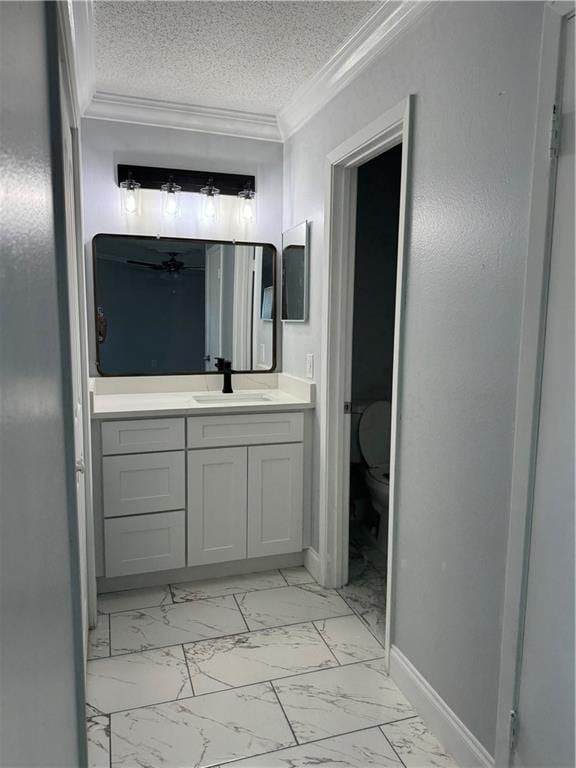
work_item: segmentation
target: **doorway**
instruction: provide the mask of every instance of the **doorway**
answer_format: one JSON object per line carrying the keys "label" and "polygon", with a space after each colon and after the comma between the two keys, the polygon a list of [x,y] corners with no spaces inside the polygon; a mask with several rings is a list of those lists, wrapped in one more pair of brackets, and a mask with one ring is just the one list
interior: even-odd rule
{"label": "doorway", "polygon": [[397,145],[358,167],[357,175],[351,368],[351,405],[349,547],[349,585],[362,590],[367,609],[365,619],[376,636],[383,642],[385,638],[384,584],[387,562],[392,384],[393,380],[395,310],[402,159],[402,143]]}
{"label": "doorway", "polygon": [[339,146],[328,156],[329,166],[326,231],[325,236],[329,253],[324,288],[327,304],[322,360],[320,448],[324,460],[320,478],[319,535],[319,575],[324,586],[341,588],[349,582],[351,412],[353,361],[354,270],[357,214],[357,193],[360,168],[376,158],[401,145],[399,196],[397,227],[397,246],[390,407],[390,456],[389,467],[388,536],[385,561],[386,575],[381,577],[378,588],[384,597],[385,620],[380,632],[384,636],[385,656],[389,655],[390,641],[395,509],[398,468],[399,421],[397,417],[401,400],[402,351],[405,277],[404,261],[405,241],[405,222],[407,215],[407,190],[411,151],[410,118],[413,96],[384,114]]}

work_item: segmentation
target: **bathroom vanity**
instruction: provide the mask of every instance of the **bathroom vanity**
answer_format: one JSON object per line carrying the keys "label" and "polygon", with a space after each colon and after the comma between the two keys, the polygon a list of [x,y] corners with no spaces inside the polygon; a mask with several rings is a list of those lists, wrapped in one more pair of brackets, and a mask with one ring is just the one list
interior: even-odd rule
{"label": "bathroom vanity", "polygon": [[[178,391],[177,387],[219,386],[221,377],[162,377],[175,391],[158,392],[144,391],[159,384],[152,377],[95,380],[92,396],[93,453],[97,574],[101,577],[114,578],[298,553],[303,549],[305,418],[314,405],[314,384],[281,374],[235,377],[235,394],[225,395],[216,389]],[[265,379],[267,386],[254,390],[245,388]]]}

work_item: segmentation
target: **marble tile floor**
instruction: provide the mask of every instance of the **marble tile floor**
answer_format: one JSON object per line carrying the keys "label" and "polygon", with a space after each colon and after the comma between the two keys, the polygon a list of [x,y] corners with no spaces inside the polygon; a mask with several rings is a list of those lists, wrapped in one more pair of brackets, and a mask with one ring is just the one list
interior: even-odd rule
{"label": "marble tile floor", "polygon": [[87,721],[90,768],[218,768],[227,765],[261,768],[313,766],[360,768],[364,766],[394,766],[398,768],[457,768],[384,670],[383,625],[384,578],[371,564],[361,557],[351,560],[350,584],[339,590],[322,589],[303,567],[99,595],[99,623],[90,636],[87,678]]}

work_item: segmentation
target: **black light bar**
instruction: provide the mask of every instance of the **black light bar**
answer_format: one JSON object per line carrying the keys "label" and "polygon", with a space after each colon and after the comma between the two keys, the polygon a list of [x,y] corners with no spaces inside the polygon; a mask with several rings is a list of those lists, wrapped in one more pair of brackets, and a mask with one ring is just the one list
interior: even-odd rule
{"label": "black light bar", "polygon": [[182,191],[198,193],[212,180],[212,184],[219,189],[221,195],[237,196],[242,191],[248,188],[255,192],[255,176],[247,174],[238,174],[153,167],[122,164],[117,165],[117,184],[130,179],[140,184],[142,188],[158,190],[172,178],[173,183],[181,187]]}

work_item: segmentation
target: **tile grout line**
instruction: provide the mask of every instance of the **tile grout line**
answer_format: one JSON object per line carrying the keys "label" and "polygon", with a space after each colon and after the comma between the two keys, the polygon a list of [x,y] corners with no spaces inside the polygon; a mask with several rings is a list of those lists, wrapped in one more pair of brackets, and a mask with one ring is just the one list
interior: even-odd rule
{"label": "tile grout line", "polygon": [[281,569],[278,569],[278,571],[280,575],[288,587],[290,585],[284,574]]}
{"label": "tile grout line", "polygon": [[[285,750],[297,747],[304,747],[311,745],[320,743],[344,736],[374,730],[379,731],[386,741],[391,747],[396,755],[398,754],[393,746],[382,730],[385,725],[391,725],[419,718],[419,714],[383,723],[352,730],[302,742],[299,742],[294,732],[290,722],[285,712],[272,681],[265,681],[270,684],[272,688],[296,742],[296,744],[247,756],[241,756],[232,760],[222,762],[217,765],[231,765],[239,761],[275,754]],[[121,710],[112,714],[120,714],[158,705],[145,705],[147,706],[134,708],[134,710]],[[111,761],[111,738],[112,734],[111,725],[111,715],[103,715],[109,720],[110,736],[110,761]],[[399,756],[400,764],[405,767],[405,764]],[[252,685],[260,685],[264,683],[256,683],[246,687],[252,687]],[[185,700],[173,700],[174,702],[179,701],[186,701]],[[164,704],[173,702],[161,702]],[[112,768],[111,762],[109,767]]]}
{"label": "tile grout line", "polygon": [[191,687],[193,697],[196,697],[196,694],[192,680],[191,674],[185,647],[183,642],[181,646],[184,657],[184,661],[186,665],[187,672]]}
{"label": "tile grout line", "polygon": [[[354,615],[358,617],[362,623],[370,633],[383,648],[385,650],[384,646],[382,642],[377,636],[374,632],[369,624],[362,618],[362,614],[353,607],[349,602],[344,595],[343,596],[338,588],[334,591],[336,591],[341,598],[348,606]],[[384,619],[386,615],[386,611],[384,606]]]}
{"label": "tile grout line", "polygon": [[[332,649],[329,645],[317,626],[315,621],[312,621],[312,625],[327,648],[335,660],[338,666],[342,666],[342,665]],[[327,621],[325,620],[317,620],[320,621]]]}
{"label": "tile grout line", "polygon": [[[184,644],[191,644],[211,640],[215,640],[236,635],[243,635],[252,632],[269,629],[279,629],[287,627],[297,626],[303,624],[312,623],[315,621],[324,621],[330,619],[343,618],[352,615],[356,615],[352,610],[348,613],[322,618],[303,620],[286,624],[259,627],[252,630],[248,629],[247,632],[237,631],[211,637],[202,638],[195,640],[184,641]],[[171,644],[160,646],[152,646],[144,648],[138,648],[120,653],[113,654],[112,658],[128,655],[133,653],[137,653],[171,647],[180,643],[169,643]]]}
{"label": "tile grout line", "polygon": [[[380,725],[378,728],[382,734],[384,738],[391,748],[394,753],[398,758],[400,762],[400,764],[406,768],[406,765],[400,756],[400,755],[390,740],[386,735],[383,729],[384,725]],[[402,722],[401,720],[396,722]]]}
{"label": "tile grout line", "polygon": [[280,699],[277,691],[272,681],[268,681],[274,694],[279,706],[286,721],[289,727],[295,742],[295,746],[300,746],[300,743],[294,731],[292,724],[287,715],[283,705]]}
{"label": "tile grout line", "polygon": [[112,761],[112,722],[111,715],[108,715],[108,748],[109,764],[109,768],[113,768]]}
{"label": "tile grout line", "polygon": [[233,596],[234,601],[241,616],[248,632],[248,633],[252,632],[243,613],[237,598],[237,597],[235,593]]}
{"label": "tile grout line", "polygon": [[[261,592],[275,589],[279,589],[307,587],[312,584],[319,587],[327,592],[336,593],[336,589],[322,587],[313,579],[309,582],[298,584],[290,584],[280,571],[280,574],[286,583],[275,586],[269,586],[253,589],[243,589],[236,592],[231,592],[221,595],[211,595],[204,597],[188,599],[178,599],[174,597],[173,588],[179,583],[163,585],[169,587],[172,600],[168,605],[180,605],[188,603],[194,603],[212,599],[238,595],[249,594],[255,592]],[[117,614],[162,607],[163,603],[151,605],[136,607],[129,609],[110,611],[107,615]],[[117,594],[116,593],[101,593],[102,595],[107,594]],[[118,590],[121,591],[132,591],[130,590]],[[145,587],[136,589],[147,589]]]}
{"label": "tile grout line", "polygon": [[[109,716],[162,705],[167,704],[184,701],[191,699],[199,700],[206,696],[208,696],[229,691],[235,691],[259,685],[263,685],[269,683],[272,685],[276,682],[280,682],[295,678],[326,671],[329,671],[377,661],[383,661],[384,657],[376,657],[376,658],[344,664],[337,667],[319,667],[305,672],[293,673],[280,677],[245,684],[237,686],[230,686],[225,689],[217,691],[210,691],[200,694],[196,694],[178,699],[170,699],[158,702],[140,705],[119,710],[114,710],[108,713],[103,712],[99,715],[94,715],[91,717],[104,716]],[[417,715],[412,715],[400,719],[404,720],[411,719]],[[178,645],[166,647],[180,647]]]}
{"label": "tile grout line", "polygon": [[[273,755],[288,749],[292,749],[296,747],[305,747],[317,744],[337,738],[354,734],[361,733],[373,730],[379,731],[386,741],[388,742],[384,734],[381,730],[384,725],[388,725],[414,718],[404,718],[403,720],[393,721],[380,725],[371,725],[366,727],[327,736],[296,744],[290,747],[282,747],[278,749],[256,754],[245,757],[234,758],[233,760],[223,762],[218,765],[223,766],[231,766],[235,763],[256,758],[263,757],[269,755]],[[405,768],[405,763],[399,758],[401,765]]]}

